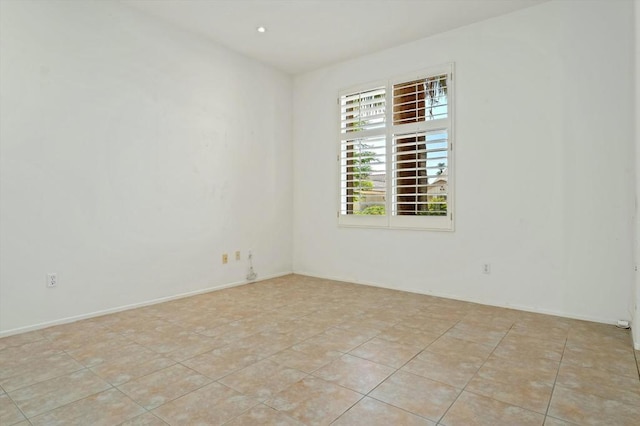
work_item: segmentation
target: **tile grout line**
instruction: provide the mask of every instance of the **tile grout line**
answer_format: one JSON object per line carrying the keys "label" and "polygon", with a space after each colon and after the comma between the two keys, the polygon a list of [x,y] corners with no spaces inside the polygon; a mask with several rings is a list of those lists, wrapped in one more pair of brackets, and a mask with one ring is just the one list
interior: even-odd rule
{"label": "tile grout line", "polygon": [[549,411],[555,390],[557,381],[564,357],[567,345],[569,333],[569,329],[567,332],[567,338],[565,338],[562,354],[560,361],[558,365],[558,369],[555,376],[552,388],[552,391],[548,401],[547,408],[545,412],[545,421],[548,415],[549,417]]}

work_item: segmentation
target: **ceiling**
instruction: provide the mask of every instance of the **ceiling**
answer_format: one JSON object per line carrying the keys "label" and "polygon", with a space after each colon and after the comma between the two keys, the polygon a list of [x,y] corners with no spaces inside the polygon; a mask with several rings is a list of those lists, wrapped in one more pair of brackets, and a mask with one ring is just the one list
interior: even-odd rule
{"label": "ceiling", "polygon": [[[297,74],[415,40],[545,2],[550,0],[119,0],[123,3],[170,23],[198,34],[229,48],[291,74]],[[264,34],[255,31],[260,25],[268,28]]]}

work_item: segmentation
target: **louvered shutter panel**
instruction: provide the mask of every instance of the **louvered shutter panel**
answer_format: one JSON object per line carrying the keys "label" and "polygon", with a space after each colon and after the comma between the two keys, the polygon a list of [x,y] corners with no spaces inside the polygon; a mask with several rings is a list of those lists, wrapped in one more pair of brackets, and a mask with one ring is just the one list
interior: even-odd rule
{"label": "louvered shutter panel", "polygon": [[393,84],[392,164],[391,168],[393,196],[391,202],[392,216],[447,216],[448,186],[449,144],[447,127],[449,127],[448,74],[438,74],[432,76]]}
{"label": "louvered shutter panel", "polygon": [[341,115],[340,174],[341,187],[340,202],[340,215],[384,215],[386,211],[386,134],[385,125],[386,115],[386,91],[383,86],[375,89],[344,95],[340,97]]}

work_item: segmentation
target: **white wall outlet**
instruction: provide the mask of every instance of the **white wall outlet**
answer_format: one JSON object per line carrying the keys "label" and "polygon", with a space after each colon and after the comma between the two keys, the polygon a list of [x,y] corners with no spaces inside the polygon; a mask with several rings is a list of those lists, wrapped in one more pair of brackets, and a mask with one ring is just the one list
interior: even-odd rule
{"label": "white wall outlet", "polygon": [[483,263],[482,270],[483,274],[490,274],[491,272],[491,264],[487,263],[485,263],[484,265]]}
{"label": "white wall outlet", "polygon": [[241,253],[240,251],[236,251],[235,254],[235,259],[236,261],[240,261],[241,259]]}
{"label": "white wall outlet", "polygon": [[57,277],[57,273],[48,273],[47,275],[47,279],[46,284],[48,288],[50,288],[57,287],[58,281]]}

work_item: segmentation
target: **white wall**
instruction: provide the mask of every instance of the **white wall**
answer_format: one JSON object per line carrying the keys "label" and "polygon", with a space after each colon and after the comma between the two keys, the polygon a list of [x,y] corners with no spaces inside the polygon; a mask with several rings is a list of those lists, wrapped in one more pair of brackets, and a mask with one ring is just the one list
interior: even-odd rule
{"label": "white wall", "polygon": [[[606,322],[631,317],[633,285],[633,106],[633,45],[632,1],[594,1],[586,2],[552,2],[299,76],[294,81],[294,272],[334,278]],[[341,89],[452,61],[456,67],[456,232],[441,232],[339,228],[337,224],[337,114],[336,97]],[[492,263],[491,275],[482,275],[481,264]],[[489,182],[504,182],[492,192]]]}
{"label": "white wall", "polygon": [[[45,323],[244,281],[247,250],[252,249],[259,278],[291,272],[291,193],[291,77],[184,32],[177,31],[116,2],[51,2],[0,1],[0,119],[1,193],[0,333],[7,334]],[[242,250],[244,261],[221,265],[221,253]],[[58,272],[60,285],[54,289],[44,288],[47,272]]]}

